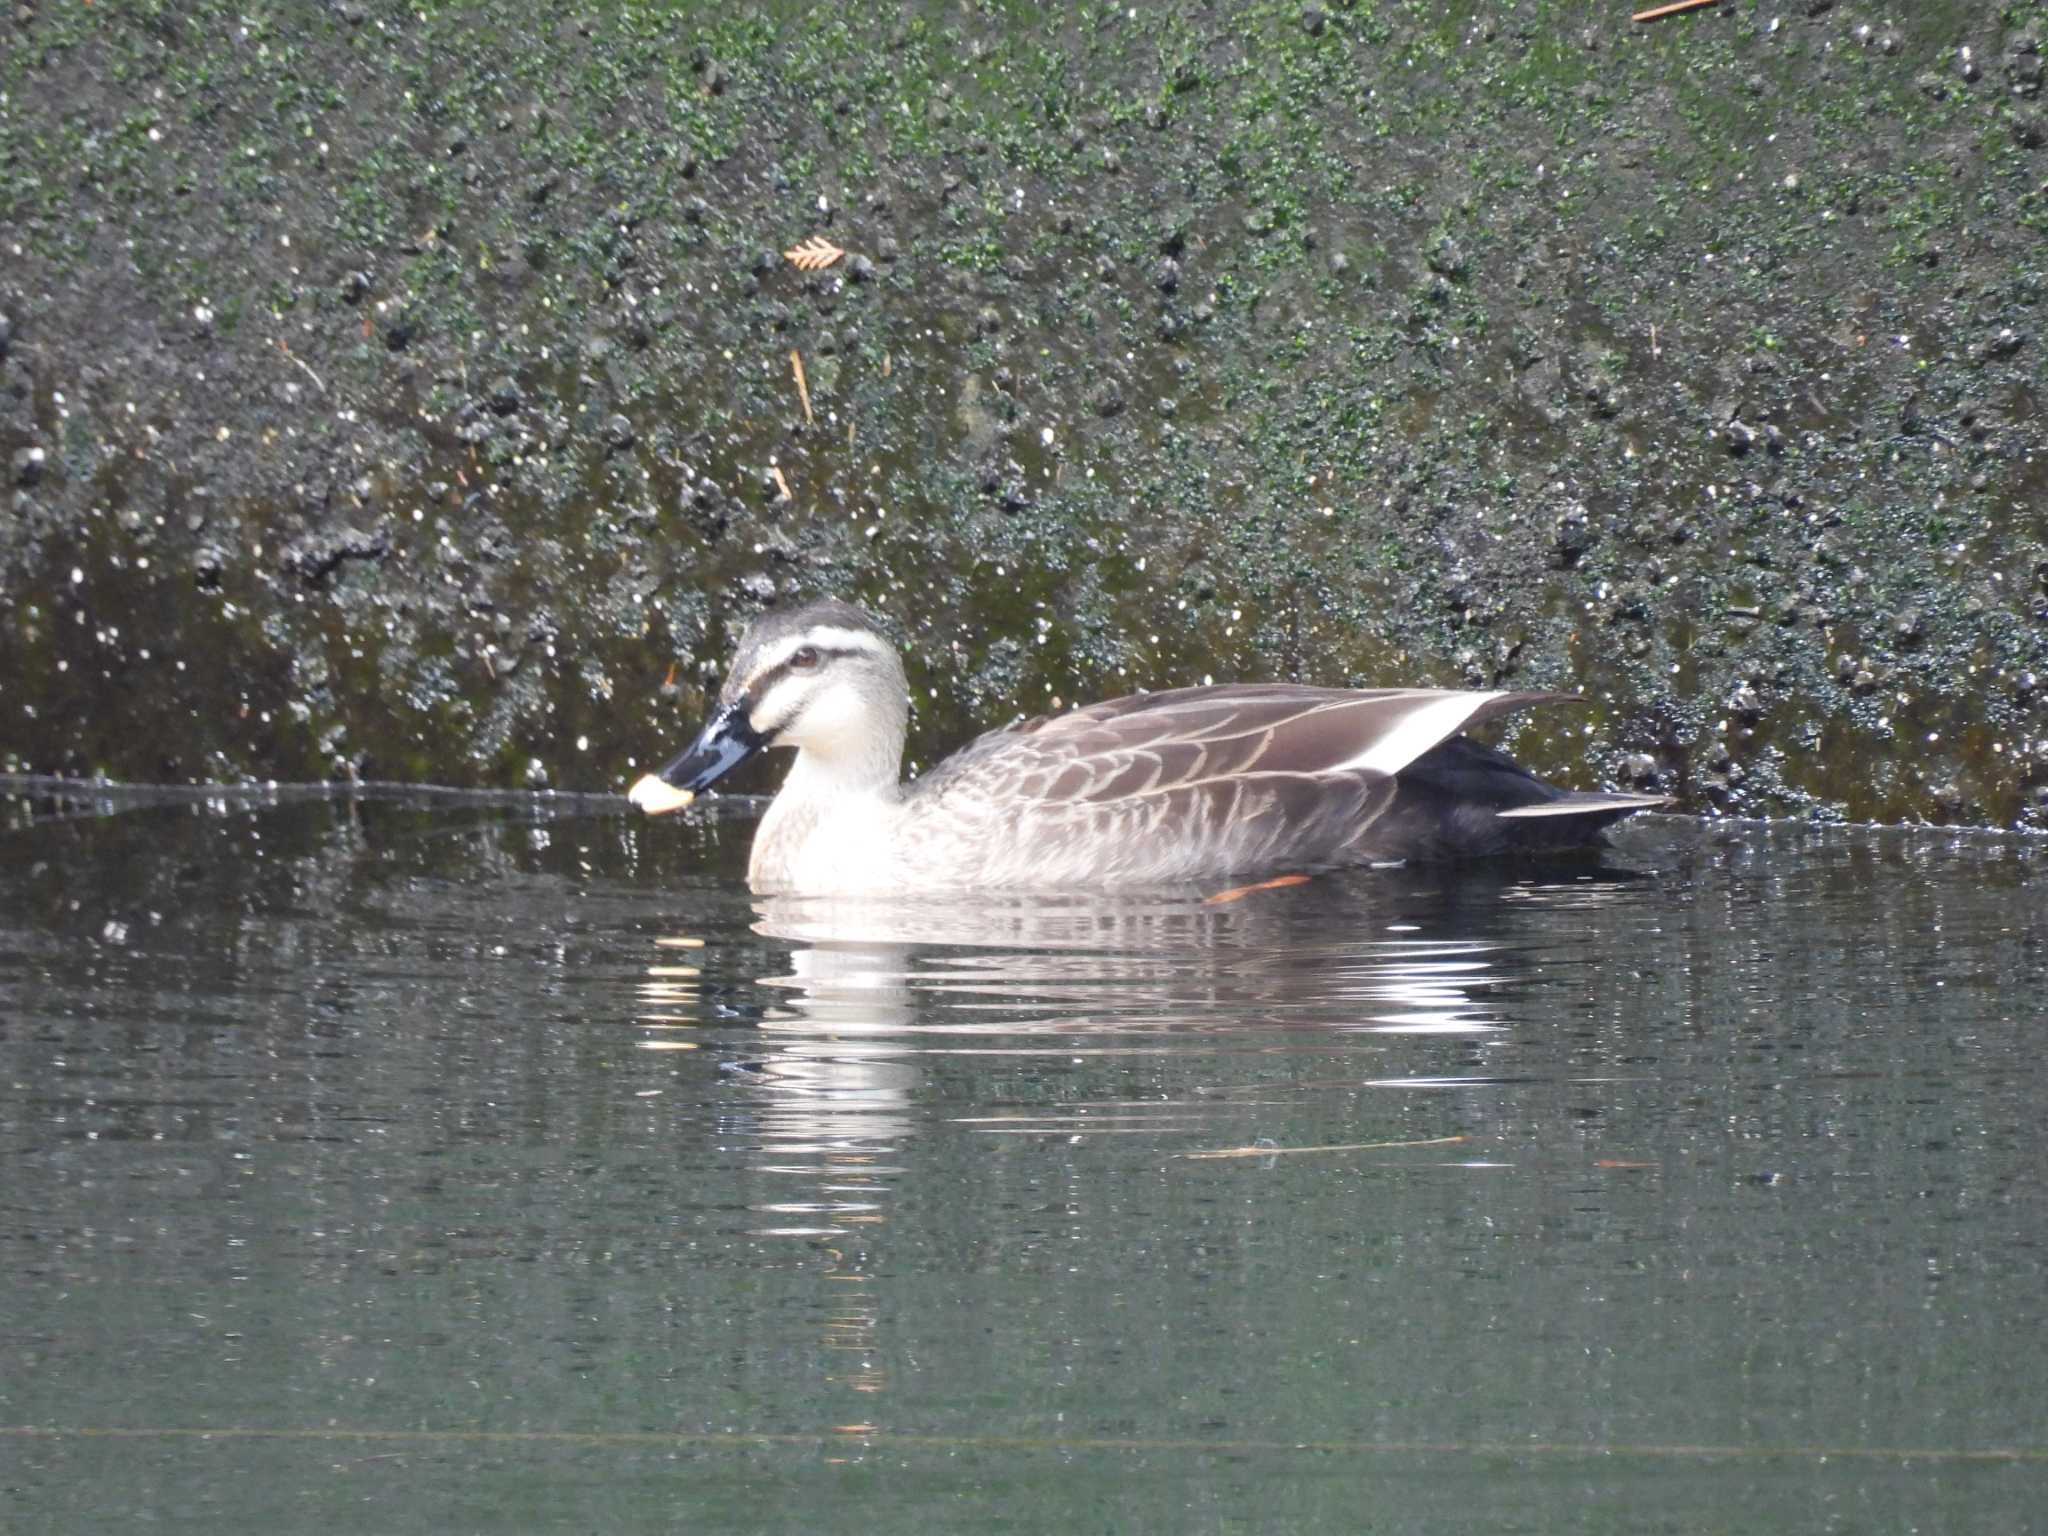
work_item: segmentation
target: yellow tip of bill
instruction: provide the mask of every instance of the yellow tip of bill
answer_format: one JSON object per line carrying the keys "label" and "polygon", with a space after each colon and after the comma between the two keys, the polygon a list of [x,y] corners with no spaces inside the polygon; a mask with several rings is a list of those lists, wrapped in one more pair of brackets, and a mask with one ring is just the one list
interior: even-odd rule
{"label": "yellow tip of bill", "polygon": [[676,788],[653,774],[648,774],[640,778],[628,792],[629,801],[648,816],[656,816],[687,807],[697,798],[692,791]]}

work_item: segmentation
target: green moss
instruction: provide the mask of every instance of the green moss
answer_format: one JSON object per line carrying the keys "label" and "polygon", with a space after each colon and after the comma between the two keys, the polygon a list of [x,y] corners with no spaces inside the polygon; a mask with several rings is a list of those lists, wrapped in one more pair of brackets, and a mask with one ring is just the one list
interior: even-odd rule
{"label": "green moss", "polygon": [[[269,645],[327,663],[299,674],[315,745],[334,725],[406,772],[519,774],[569,720],[613,756],[642,752],[655,715],[592,695],[673,645],[710,668],[735,582],[867,592],[962,649],[921,662],[942,697],[919,717],[934,739],[1042,698],[1196,675],[1579,676],[1619,690],[1616,731],[1677,720],[1692,750],[1732,679],[1763,666],[1824,703],[1838,638],[1773,621],[1737,634],[1719,605],[1839,604],[1881,635],[1883,608],[1962,588],[2018,556],[1961,486],[1987,472],[2003,508],[2027,417],[1999,418],[1983,448],[1951,418],[1962,397],[2005,400],[2025,363],[1969,353],[1987,326],[2032,332],[2042,264],[2013,244],[2043,213],[1997,91],[1916,84],[1978,19],[1955,5],[1913,9],[1896,54],[1850,46],[1841,12],[1769,27],[1744,9],[1637,31],[1558,5],[1334,5],[1313,33],[1296,4],[1043,13],[1001,4],[915,14],[603,5],[569,19],[497,0],[347,21],[141,5],[46,9],[1,64],[0,151],[0,219],[20,230],[37,290],[108,290],[104,313],[166,342],[166,374],[203,367],[247,404],[188,401],[146,377],[132,388],[180,462],[205,463],[270,545],[338,519],[401,527],[426,480],[457,487],[431,514],[468,554],[443,562],[429,539],[305,594],[261,575],[250,600],[281,605]],[[1887,661],[1909,689],[1952,700],[1969,666],[2038,664],[2021,600],[1930,606],[1928,639]],[[838,208],[832,236],[870,258],[885,234],[903,251],[866,286],[751,272],[751,254],[800,237],[821,194]],[[1792,804],[1848,791],[1799,776],[1816,717],[1792,711],[1758,729],[1756,779]],[[75,399],[62,436],[66,468],[148,463],[153,444]],[[232,456],[270,427],[279,335],[320,378],[319,411],[278,414],[274,473]],[[511,672],[479,679],[471,596],[510,625]],[[1548,533],[1567,501],[1589,505],[1587,545],[1560,568]],[[813,358],[819,422],[803,428],[785,363],[793,347]],[[1717,435],[1733,408],[1781,433],[1738,459]],[[2002,258],[1994,298],[1954,298],[1979,246]],[[519,378],[528,402],[503,420],[477,402],[498,373]],[[723,487],[719,517],[680,510],[687,468]],[[1814,563],[1804,517],[1842,507],[1830,566]],[[1909,390],[1955,452],[1897,426]],[[596,425],[621,411],[640,434],[630,453],[604,449]],[[1857,702],[1844,752],[1889,750]],[[191,422],[228,409],[233,447],[209,449]],[[203,348],[179,320],[203,297],[217,313]],[[789,506],[758,490],[772,459],[797,489]],[[2010,786],[1989,747],[1970,746],[1967,771]],[[408,706],[379,716],[367,667]],[[333,288],[352,269],[372,280],[356,307]],[[410,606],[386,638],[372,595]],[[814,349],[827,328],[839,337],[836,378]],[[1165,248],[1183,269],[1171,292],[1154,281]],[[557,663],[523,638],[553,624]]]}

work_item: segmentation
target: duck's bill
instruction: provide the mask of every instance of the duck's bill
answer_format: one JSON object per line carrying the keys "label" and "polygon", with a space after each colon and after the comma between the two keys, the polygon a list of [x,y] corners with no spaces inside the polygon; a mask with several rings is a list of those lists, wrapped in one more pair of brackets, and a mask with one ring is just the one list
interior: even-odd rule
{"label": "duck's bill", "polygon": [[686,749],[656,774],[644,775],[629,791],[629,800],[647,815],[661,815],[690,805],[698,795],[767,743],[753,728],[742,704],[735,703],[720,710]]}
{"label": "duck's bill", "polygon": [[647,815],[656,816],[687,807],[697,798],[694,792],[671,786],[654,774],[647,774],[637,781],[628,792],[630,802]]}

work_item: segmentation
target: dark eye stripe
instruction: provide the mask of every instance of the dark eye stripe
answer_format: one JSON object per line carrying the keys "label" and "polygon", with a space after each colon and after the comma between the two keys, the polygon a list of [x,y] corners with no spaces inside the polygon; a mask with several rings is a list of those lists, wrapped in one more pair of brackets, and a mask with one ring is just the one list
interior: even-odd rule
{"label": "dark eye stripe", "polygon": [[[799,669],[793,665],[793,655],[757,676],[745,691],[749,705],[758,703],[775,684]],[[828,662],[860,654],[854,647],[832,648],[811,646],[818,659],[816,666],[803,670],[816,672]]]}

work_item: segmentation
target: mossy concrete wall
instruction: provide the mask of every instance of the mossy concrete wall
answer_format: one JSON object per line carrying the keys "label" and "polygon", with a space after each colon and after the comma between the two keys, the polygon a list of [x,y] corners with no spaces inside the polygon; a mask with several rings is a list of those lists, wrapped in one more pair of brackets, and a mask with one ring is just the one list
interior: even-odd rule
{"label": "mossy concrete wall", "polygon": [[[0,768],[152,779],[371,777],[588,789],[622,785],[688,728],[740,622],[769,601],[838,592],[895,617],[911,643],[919,757],[1023,710],[1201,677],[1571,687],[1592,703],[1529,723],[1515,749],[1565,779],[1664,785],[1695,809],[2042,825],[2048,813],[2048,464],[2042,371],[2048,208],[2042,68],[2048,5],[1732,1],[1646,26],[1609,2],[1029,5],[242,4],[19,0],[0,57]],[[849,254],[807,275],[777,253],[815,235]]]}

